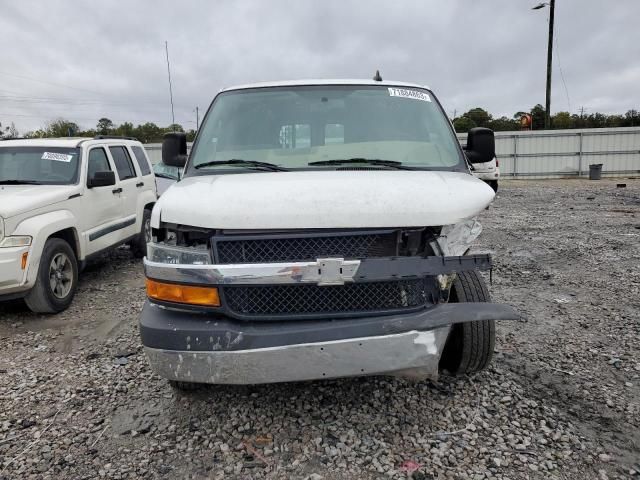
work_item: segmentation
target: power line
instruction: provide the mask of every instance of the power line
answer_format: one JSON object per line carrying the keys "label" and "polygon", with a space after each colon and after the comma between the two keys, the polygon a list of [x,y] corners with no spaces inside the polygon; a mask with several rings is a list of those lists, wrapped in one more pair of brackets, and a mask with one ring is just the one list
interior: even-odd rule
{"label": "power line", "polygon": [[558,38],[559,34],[557,33],[555,36],[555,44],[556,60],[560,73],[561,78],[564,88],[567,99],[568,107],[569,112],[571,112],[571,104],[568,89],[566,84],[560,59],[558,43]]}

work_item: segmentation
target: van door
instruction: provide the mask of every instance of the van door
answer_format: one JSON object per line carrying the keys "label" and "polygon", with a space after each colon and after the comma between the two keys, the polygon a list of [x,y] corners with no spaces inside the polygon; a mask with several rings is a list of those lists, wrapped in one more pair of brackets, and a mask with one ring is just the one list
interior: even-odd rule
{"label": "van door", "polygon": [[[119,191],[119,186],[116,175],[116,184],[111,186],[86,188],[82,200],[82,209],[84,213],[79,216],[80,227],[83,234],[87,254],[95,253],[119,242],[122,237],[122,232],[118,227],[122,220],[122,202]],[[103,146],[94,146],[89,149],[87,157],[87,173],[85,184],[94,172],[101,171],[114,171],[114,167]]]}
{"label": "van door", "polygon": [[110,145],[108,148],[117,172],[119,183],[123,224],[123,238],[127,238],[139,234],[140,226],[137,222],[137,214],[138,184],[141,180],[138,176],[127,148],[123,145]]}

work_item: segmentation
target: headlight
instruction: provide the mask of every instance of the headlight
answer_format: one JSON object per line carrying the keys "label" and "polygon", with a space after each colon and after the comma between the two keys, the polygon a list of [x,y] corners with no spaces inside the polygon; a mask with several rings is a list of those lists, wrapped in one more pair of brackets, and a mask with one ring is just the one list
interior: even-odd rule
{"label": "headlight", "polygon": [[28,236],[9,236],[0,241],[0,248],[17,247],[31,246],[32,237]]}
{"label": "headlight", "polygon": [[191,264],[198,265],[211,264],[211,257],[205,244],[193,247],[186,247],[172,246],[160,243],[149,243],[147,247],[147,257],[149,261],[161,263],[174,264]]}

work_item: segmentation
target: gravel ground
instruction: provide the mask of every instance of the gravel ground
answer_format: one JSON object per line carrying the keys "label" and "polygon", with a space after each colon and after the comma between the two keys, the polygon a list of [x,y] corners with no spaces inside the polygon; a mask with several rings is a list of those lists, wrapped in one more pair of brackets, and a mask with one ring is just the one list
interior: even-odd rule
{"label": "gravel ground", "polygon": [[640,180],[629,180],[503,182],[497,202],[481,216],[485,230],[474,249],[494,252],[496,263],[491,291],[495,300],[517,306],[527,319],[499,324],[494,361],[490,369],[471,378],[443,378],[438,382],[412,383],[398,379],[369,378],[249,387],[214,387],[191,395],[178,394],[149,370],[138,339],[136,321],[145,297],[140,263],[123,247],[90,266],[82,277],[77,297],[69,311],[50,317],[34,315],[20,302],[0,304],[0,478],[58,479],[107,478],[256,478],[333,479],[346,478],[481,479],[591,479],[640,478]]}

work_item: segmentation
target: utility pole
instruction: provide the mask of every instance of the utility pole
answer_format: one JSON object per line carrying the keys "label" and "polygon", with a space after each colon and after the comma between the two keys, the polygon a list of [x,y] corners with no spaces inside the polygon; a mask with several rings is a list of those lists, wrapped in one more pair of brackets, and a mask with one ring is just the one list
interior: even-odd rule
{"label": "utility pole", "polygon": [[199,129],[199,108],[197,105],[195,109],[196,115],[196,131],[200,130]]}
{"label": "utility pole", "polygon": [[551,105],[551,92],[552,70],[553,35],[554,31],[554,22],[555,0],[550,0],[549,7],[550,5],[549,26],[548,41],[547,64],[546,91],[545,121],[545,129],[551,129],[551,115],[550,111]]}

